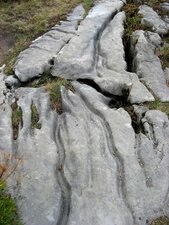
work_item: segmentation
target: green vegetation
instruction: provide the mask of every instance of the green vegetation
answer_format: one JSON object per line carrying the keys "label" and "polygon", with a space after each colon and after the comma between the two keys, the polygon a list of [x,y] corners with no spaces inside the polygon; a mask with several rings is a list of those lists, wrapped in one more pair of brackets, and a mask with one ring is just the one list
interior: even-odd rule
{"label": "green vegetation", "polygon": [[17,213],[17,207],[15,201],[8,192],[7,190],[7,186],[5,181],[1,179],[0,180],[0,225],[22,225],[22,224]]}
{"label": "green vegetation", "polygon": [[153,102],[143,104],[148,107],[150,109],[154,109],[159,110],[165,113],[169,116],[169,103],[163,103],[159,101],[161,100],[157,99]]}
{"label": "green vegetation", "polygon": [[169,218],[165,216],[161,216],[163,217],[160,217],[156,219],[151,222],[151,225],[169,225]]}
{"label": "green vegetation", "polygon": [[131,35],[133,31],[134,32],[136,30],[143,29],[143,28],[145,29],[141,23],[141,17],[142,19],[141,15],[138,15],[139,8],[139,4],[131,3],[127,4],[123,7],[123,11],[124,10],[126,14],[125,29],[125,34],[128,39]]}
{"label": "green vegetation", "polygon": [[46,84],[51,82],[55,80],[56,82],[56,77],[53,77],[50,72],[50,70],[45,72],[40,76],[40,78],[34,80],[32,84],[32,87],[36,87],[35,88],[43,86]]}
{"label": "green vegetation", "polygon": [[61,20],[65,19],[67,14],[77,5],[82,2],[87,11],[92,5],[94,1],[92,0],[50,0],[46,1],[42,0],[31,0],[27,1],[21,0],[17,0],[15,1],[0,1],[0,28],[1,26],[0,34],[13,36],[15,40],[13,48],[9,51],[5,57],[4,62],[7,66],[6,69],[6,73],[10,74],[17,55],[25,48],[28,47],[32,40],[34,39],[48,30],[57,23]]}
{"label": "green vegetation", "polygon": [[5,152],[1,152],[1,156],[2,161],[0,164],[0,225],[22,225],[22,224],[17,213],[17,207],[15,201],[8,192],[7,185],[7,179],[16,169],[19,164],[20,160],[17,160],[14,166],[10,166],[10,155]]}
{"label": "green vegetation", "polygon": [[167,43],[165,43],[163,47],[157,52],[157,54],[160,59],[162,63],[163,68],[168,67],[169,67],[169,44]]}
{"label": "green vegetation", "polygon": [[63,112],[62,111],[61,98],[60,88],[61,86],[65,86],[66,89],[71,89],[69,90],[74,91],[74,89],[70,82],[71,81],[68,81],[62,78],[55,78],[55,80],[50,81],[45,84],[45,87],[48,92],[49,92],[50,98],[52,104],[52,108],[53,108],[59,113]]}
{"label": "green vegetation", "polygon": [[[50,71],[47,71],[38,79],[34,81],[32,86],[37,88],[38,87],[44,86],[47,91],[48,92],[50,97],[51,103],[52,108],[56,110],[59,113],[63,112],[62,111],[61,99],[61,95],[60,90],[61,86],[63,86],[67,89],[74,91],[74,89],[72,85],[71,86],[71,82],[63,78],[55,77],[53,77],[50,73]],[[36,120],[38,123],[38,118]]]}
{"label": "green vegetation", "polygon": [[12,105],[11,108],[12,106],[12,120],[13,132],[13,136],[14,140],[16,140],[18,136],[19,125],[22,123],[22,111],[21,109],[17,104],[16,100]]}
{"label": "green vegetation", "polygon": [[93,5],[94,1],[95,0],[84,0],[83,3],[84,7],[86,11],[86,15],[87,13]]}
{"label": "green vegetation", "polygon": [[32,111],[31,118],[32,124],[32,128],[40,129],[41,128],[41,124],[39,122],[39,115],[36,107],[32,102],[31,111]]}

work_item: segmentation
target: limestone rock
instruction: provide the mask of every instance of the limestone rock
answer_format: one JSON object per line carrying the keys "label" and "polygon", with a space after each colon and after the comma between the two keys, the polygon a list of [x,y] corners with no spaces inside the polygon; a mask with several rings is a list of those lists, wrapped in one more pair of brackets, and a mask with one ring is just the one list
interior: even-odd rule
{"label": "limestone rock", "polygon": [[[61,188],[58,183],[56,173],[59,163],[59,159],[55,136],[57,121],[57,114],[50,109],[49,97],[43,88],[36,89],[32,88],[18,88],[15,94],[17,99],[20,99],[16,102],[22,111],[23,126],[19,130],[18,138],[15,142],[16,149],[15,150],[17,157],[21,159],[21,162],[16,169],[15,174],[12,174],[11,183],[14,187],[14,195],[17,201],[20,214],[22,215],[23,223],[26,225],[54,225],[59,219],[59,215],[61,210],[62,200]],[[39,118],[39,122],[41,125],[41,129],[32,128],[32,106],[36,107]]]}
{"label": "limestone rock", "polygon": [[64,47],[56,57],[54,61],[54,67],[52,71],[52,76],[62,76],[67,79],[67,78],[72,80],[80,78],[91,78],[94,65],[96,60],[95,55],[97,38],[102,32],[105,27],[109,22],[111,18],[115,13],[117,11],[123,6],[123,2],[116,0],[110,1],[101,1],[94,6],[90,11],[86,18],[82,22],[79,27],[76,35],[70,40],[69,44]]}
{"label": "limestone rock", "polygon": [[[147,111],[142,121],[144,127],[145,133],[135,134],[134,130],[131,125],[131,119],[128,113],[123,109],[110,108],[109,103],[111,99],[104,96],[91,87],[74,82],[75,93],[62,88],[61,92],[62,94],[63,114],[59,116],[49,107],[49,99],[43,88],[36,89],[30,88],[19,88],[16,92],[18,103],[22,110],[23,127],[20,129],[18,138],[15,145],[17,155],[22,158],[22,162],[11,179],[18,180],[14,193],[25,225],[44,225],[65,224],[74,225],[83,224],[101,225],[103,224],[110,225],[114,224],[129,225],[145,225],[147,221],[163,214],[163,210],[168,210],[166,202],[166,198],[168,191],[169,179],[167,178],[169,173],[168,166],[169,155],[168,142],[166,138],[169,134],[169,122],[166,115],[158,111]],[[31,128],[31,108],[33,103],[37,109],[41,125],[41,129]]]}
{"label": "limestone rock", "polygon": [[144,82],[153,92],[162,102],[169,101],[169,88],[166,84],[166,80],[165,77],[164,72],[162,69],[161,63],[159,58],[155,55],[155,49],[160,46],[161,42],[161,40],[158,34],[150,32],[140,31],[135,31],[132,36],[133,53],[131,53],[135,56],[134,58],[133,65],[133,69],[137,74],[140,80]]}
{"label": "limestone rock", "polygon": [[161,8],[164,12],[169,12],[169,3],[168,2],[164,2],[160,4]]}
{"label": "limestone rock", "polygon": [[[115,13],[116,8],[112,2],[107,5],[103,0],[103,3],[98,4],[90,11],[88,16],[84,20],[79,27],[78,32],[78,36],[73,37],[69,43],[62,50],[55,59],[52,71],[52,75],[59,76],[72,80],[81,79],[88,79],[93,80],[100,87],[102,91],[112,94],[122,96],[124,92],[130,92],[128,100],[133,103],[149,101],[153,101],[154,99],[150,92],[146,88],[136,77],[134,74],[126,73],[126,63],[124,57],[124,48],[122,40],[124,29],[123,25],[125,18],[124,12],[120,12],[115,15],[111,21],[110,15]],[[110,9],[112,3],[114,7]],[[97,40],[96,37],[100,37]],[[136,95],[140,97],[136,98]]]}
{"label": "limestone rock", "polygon": [[7,87],[11,88],[12,87],[19,87],[20,86],[20,82],[15,76],[11,75],[12,76],[8,76],[5,80],[5,83]]}
{"label": "limestone rock", "polygon": [[[68,16],[68,21],[62,22],[60,26],[56,26],[41,37],[33,42],[30,48],[21,53],[16,64],[15,72],[21,81],[26,81],[41,74],[50,66],[49,61],[57,48],[59,52],[54,60],[53,75],[63,77],[70,80],[77,80],[72,82],[74,88],[73,92],[61,86],[62,113],[60,115],[50,106],[50,98],[44,87],[38,88],[23,87],[7,90],[5,82],[15,85],[15,77],[5,78],[2,72],[0,76],[0,161],[4,151],[8,151],[13,158],[20,159],[21,163],[17,166],[8,181],[10,191],[17,201],[18,209],[24,225],[144,225],[150,223],[152,219],[165,215],[169,217],[169,169],[168,165],[169,157],[169,121],[168,116],[157,110],[150,110],[137,104],[148,101],[154,101],[153,97],[146,87],[147,86],[163,101],[169,101],[169,92],[166,84],[168,69],[165,70],[165,77],[159,59],[155,54],[155,49],[161,45],[161,38],[157,33],[137,31],[132,35],[132,52],[134,57],[133,68],[136,73],[131,73],[126,70],[125,52],[122,40],[124,29],[123,25],[125,18],[124,12],[118,12],[124,3],[119,0],[99,0],[78,27],[77,21],[82,19],[84,12],[82,7],[77,7],[74,13]],[[12,116],[14,112],[12,102],[21,108],[20,122],[17,138],[13,139]],[[123,104],[112,104],[113,99],[116,103],[121,100]],[[129,104],[132,110],[127,109]],[[138,105],[131,106],[134,102]],[[37,60],[37,54],[41,55]]]}
{"label": "limestone rock", "polygon": [[150,7],[146,5],[141,5],[139,8],[139,15],[140,13],[143,17],[141,22],[147,26],[152,28],[152,31],[156,32],[160,34],[165,34],[167,33],[169,29],[169,25],[161,19],[157,13]]}
{"label": "limestone rock", "polygon": [[32,78],[40,76],[45,72],[49,70],[51,66],[50,62],[51,60],[63,47],[71,38],[75,33],[77,28],[78,21],[79,21],[83,18],[84,14],[84,10],[82,6],[83,5],[81,5],[74,9],[74,10],[68,17],[68,21],[66,22],[61,22],[61,24],[52,28],[52,30],[43,35],[32,43],[29,48],[20,53],[18,57],[14,66],[15,75],[18,77],[21,82],[25,82],[32,79]]}

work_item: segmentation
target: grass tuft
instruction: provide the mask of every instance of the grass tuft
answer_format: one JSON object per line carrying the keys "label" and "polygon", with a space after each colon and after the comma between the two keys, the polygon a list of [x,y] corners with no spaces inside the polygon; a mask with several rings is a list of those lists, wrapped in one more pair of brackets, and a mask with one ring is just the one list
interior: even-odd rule
{"label": "grass tuft", "polygon": [[153,102],[146,103],[143,105],[147,107],[151,110],[159,110],[165,113],[169,116],[169,103],[164,103],[162,102],[158,99],[157,99]]}
{"label": "grass tuft", "polygon": [[50,82],[47,82],[45,85],[46,90],[49,92],[50,99],[52,104],[52,108],[53,108],[59,113],[63,112],[62,111],[61,96],[60,90],[61,86],[65,86],[65,88],[70,90],[73,91],[74,91],[74,89],[72,85],[71,86],[71,82],[62,78],[56,78],[56,79]]}

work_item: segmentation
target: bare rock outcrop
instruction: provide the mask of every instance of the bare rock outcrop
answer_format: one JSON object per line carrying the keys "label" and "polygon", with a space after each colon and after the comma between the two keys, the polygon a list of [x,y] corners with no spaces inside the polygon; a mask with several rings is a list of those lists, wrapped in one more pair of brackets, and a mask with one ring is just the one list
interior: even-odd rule
{"label": "bare rock outcrop", "polygon": [[[169,169],[168,165],[169,157],[169,120],[166,114],[158,110],[150,110],[139,103],[155,101],[154,95],[159,97],[161,101],[169,101],[169,89],[166,83],[168,79],[168,67],[164,72],[154,50],[162,44],[160,36],[156,33],[148,31],[134,31],[131,41],[131,51],[133,55],[132,72],[127,69],[126,50],[123,43],[125,14],[122,10],[123,2],[119,0],[101,0],[96,2],[85,18],[82,6],[77,7],[68,17],[68,21],[62,23],[33,42],[31,46],[20,54],[15,65],[15,75],[6,79],[1,72],[0,77],[0,159],[5,150],[11,155],[11,161],[20,158],[21,162],[10,176],[8,181],[9,189],[17,201],[18,209],[24,225],[143,225],[150,224],[153,219],[164,215],[169,217]],[[32,88],[22,83],[40,75],[52,66],[52,77],[68,79],[73,86],[74,92],[61,86],[62,113],[58,114],[51,106],[50,97],[44,87]],[[13,139],[13,121],[14,107],[20,110],[17,136]],[[55,56],[52,63],[48,62]]]}

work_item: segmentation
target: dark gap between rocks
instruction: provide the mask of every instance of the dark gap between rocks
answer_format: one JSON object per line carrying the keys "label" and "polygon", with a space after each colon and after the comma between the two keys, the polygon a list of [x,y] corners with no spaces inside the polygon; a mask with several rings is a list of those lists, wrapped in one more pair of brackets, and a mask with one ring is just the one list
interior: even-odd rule
{"label": "dark gap between rocks", "polygon": [[128,90],[124,90],[123,92],[123,96],[119,96],[111,94],[107,92],[102,91],[101,89],[93,80],[89,79],[77,79],[78,82],[82,84],[85,84],[93,88],[98,92],[105,96],[106,97],[110,98],[111,99],[109,103],[109,107],[112,108],[116,108],[125,107],[129,105],[130,105],[128,101],[127,102],[128,96]]}
{"label": "dark gap between rocks", "polygon": [[[128,105],[123,108],[127,111],[131,118],[132,122],[131,124],[136,134],[142,133],[145,134],[143,125],[140,120],[136,112],[135,111],[133,106],[129,104],[130,105]],[[145,113],[144,114],[143,112],[142,117],[144,117]]]}
{"label": "dark gap between rocks", "polygon": [[114,16],[119,12],[117,10],[107,19],[108,20],[103,23],[101,28],[96,35],[95,40],[95,47],[94,45],[95,51],[95,58],[93,67],[97,68],[97,64],[98,62],[99,56],[101,56],[99,51],[99,47],[100,39],[104,31],[112,20],[113,20]]}
{"label": "dark gap between rocks", "polygon": [[134,72],[132,69],[133,60],[133,56],[130,49],[131,49],[130,42],[130,38],[125,35],[124,34],[123,41],[124,48],[125,54],[125,59],[127,66],[127,71],[130,72]]}

